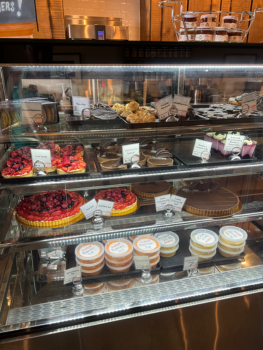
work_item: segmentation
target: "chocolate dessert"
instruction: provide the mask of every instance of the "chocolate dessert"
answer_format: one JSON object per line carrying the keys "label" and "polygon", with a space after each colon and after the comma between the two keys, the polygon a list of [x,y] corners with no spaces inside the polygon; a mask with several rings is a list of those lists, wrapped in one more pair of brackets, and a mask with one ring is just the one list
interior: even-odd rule
{"label": "chocolate dessert", "polygon": [[238,198],[235,194],[228,190],[222,187],[218,183],[211,181],[206,182],[198,181],[194,181],[188,186],[183,187],[177,190],[176,195],[177,195],[187,199],[183,208],[187,212],[191,214],[201,216],[214,217],[229,216],[234,214],[241,210],[242,205]]}
{"label": "chocolate dessert", "polygon": [[[148,167],[165,166],[169,166],[173,165],[173,160],[172,158],[173,156],[167,149],[163,148],[159,148],[154,157],[148,157],[147,162]],[[145,152],[142,153],[145,154]]]}
{"label": "chocolate dessert", "polygon": [[117,161],[115,160],[110,160],[103,162],[100,164],[101,168],[101,170],[105,171],[112,170],[120,170],[127,169],[127,165],[126,164],[122,164],[123,162],[123,161],[121,156]]}
{"label": "chocolate dessert", "polygon": [[132,184],[131,189],[132,192],[136,194],[136,196],[142,197],[145,198],[155,198],[155,197],[164,195],[170,193],[170,185],[168,182],[164,181],[156,181],[158,182],[140,183],[136,183]]}

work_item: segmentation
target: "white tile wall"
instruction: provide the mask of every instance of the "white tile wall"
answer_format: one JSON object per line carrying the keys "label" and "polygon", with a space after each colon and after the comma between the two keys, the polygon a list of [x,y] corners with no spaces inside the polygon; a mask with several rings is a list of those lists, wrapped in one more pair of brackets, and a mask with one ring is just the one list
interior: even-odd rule
{"label": "white tile wall", "polygon": [[123,26],[129,26],[129,40],[140,40],[140,0],[73,0],[63,0],[64,6],[64,15],[83,15],[87,16],[110,17],[118,17],[122,18],[122,22]]}

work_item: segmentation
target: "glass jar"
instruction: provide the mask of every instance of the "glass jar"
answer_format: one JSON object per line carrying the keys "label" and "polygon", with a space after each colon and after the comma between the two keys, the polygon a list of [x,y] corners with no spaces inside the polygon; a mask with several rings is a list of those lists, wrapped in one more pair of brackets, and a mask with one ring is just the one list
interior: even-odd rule
{"label": "glass jar", "polygon": [[[195,39],[196,31],[187,32],[187,34],[186,36],[185,29],[180,29],[179,34],[179,41],[190,41],[194,41]],[[188,40],[187,40],[187,36],[188,36]]]}
{"label": "glass jar", "polygon": [[229,31],[228,34],[228,41],[231,42],[242,42],[242,31]]}
{"label": "glass jar", "polygon": [[223,25],[225,28],[232,29],[237,29],[237,26],[238,18],[234,16],[224,16],[223,19]]}
{"label": "glass jar", "polygon": [[203,27],[199,26],[201,27],[197,27],[195,39],[195,41],[213,41],[213,29],[208,29],[207,27]]}
{"label": "glass jar", "polygon": [[[197,15],[195,14],[186,14],[182,16],[184,21],[185,27],[188,28],[196,28],[197,26]],[[183,22],[181,20],[181,27],[184,28]]]}
{"label": "glass jar", "polygon": [[216,21],[217,15],[215,14],[206,14],[201,16],[201,22],[200,26],[202,27],[206,27],[215,28],[216,26]]}
{"label": "glass jar", "polygon": [[223,27],[215,27],[215,32],[214,41],[217,42],[228,42],[228,35],[227,28]]}

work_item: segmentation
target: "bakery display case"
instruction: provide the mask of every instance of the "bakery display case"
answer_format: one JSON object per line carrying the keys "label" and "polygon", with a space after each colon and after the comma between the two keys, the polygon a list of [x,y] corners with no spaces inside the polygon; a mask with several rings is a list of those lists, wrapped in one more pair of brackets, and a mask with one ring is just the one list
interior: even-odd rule
{"label": "bakery display case", "polygon": [[262,106],[263,66],[256,64],[197,65],[193,61],[191,65],[154,64],[150,65],[42,64],[2,64],[0,69],[5,101],[0,102],[1,133],[0,138],[1,164],[0,197],[2,212],[0,220],[0,267],[1,271],[0,318],[0,342],[7,342],[106,324],[111,322],[199,305],[226,299],[233,299],[261,292],[263,281],[262,251],[263,183],[262,176],[263,164],[262,143],[263,110]]}

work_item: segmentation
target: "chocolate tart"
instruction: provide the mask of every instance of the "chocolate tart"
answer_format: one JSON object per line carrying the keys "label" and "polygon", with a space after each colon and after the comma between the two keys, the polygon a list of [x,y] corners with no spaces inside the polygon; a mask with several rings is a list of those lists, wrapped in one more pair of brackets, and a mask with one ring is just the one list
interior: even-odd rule
{"label": "chocolate tart", "polygon": [[114,170],[122,170],[127,169],[127,165],[126,164],[122,164],[118,165],[118,163],[117,165],[118,159],[116,163],[116,160],[109,160],[100,164],[101,170],[105,171]]}
{"label": "chocolate tart", "polygon": [[164,181],[156,181],[158,182],[140,183],[136,183],[132,184],[131,189],[131,190],[135,195],[143,198],[147,198],[151,199],[160,196],[165,195],[170,193],[170,185],[168,182]]}
{"label": "chocolate tart", "polygon": [[[199,216],[214,217],[221,217],[230,216],[238,212],[242,209],[242,205],[238,197],[232,192],[222,187],[218,184],[214,182],[208,182],[204,183],[200,182],[194,182],[189,186],[185,186],[177,190],[176,195],[186,198],[186,201],[183,210],[191,214]],[[209,184],[211,184],[209,189]]]}
{"label": "chocolate tart", "polygon": [[148,157],[147,162],[148,167],[152,167],[165,166],[172,166],[173,164],[173,159],[169,158],[149,158]]}
{"label": "chocolate tart", "polygon": [[107,153],[102,156],[98,155],[97,158],[99,162],[99,163],[103,163],[110,160],[112,161],[116,161],[121,157],[120,153],[119,155],[115,154],[109,154]]}

